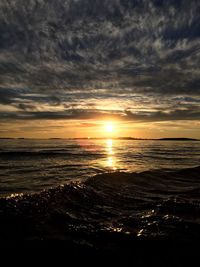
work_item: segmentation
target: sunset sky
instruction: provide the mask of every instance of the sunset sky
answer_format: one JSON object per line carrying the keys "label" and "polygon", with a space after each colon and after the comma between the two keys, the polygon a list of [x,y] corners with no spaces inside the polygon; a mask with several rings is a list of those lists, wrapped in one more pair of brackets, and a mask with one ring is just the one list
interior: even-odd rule
{"label": "sunset sky", "polygon": [[[72,137],[105,137],[130,136],[140,138],[180,137],[200,138],[200,1],[191,0],[58,0],[0,0],[0,137],[27,137],[31,138]],[[112,131],[107,125],[112,125]]]}

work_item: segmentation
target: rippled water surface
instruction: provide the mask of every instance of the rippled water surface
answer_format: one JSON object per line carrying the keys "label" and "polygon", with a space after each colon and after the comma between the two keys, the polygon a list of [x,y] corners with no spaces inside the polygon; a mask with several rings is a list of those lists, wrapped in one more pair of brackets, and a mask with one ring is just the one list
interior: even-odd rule
{"label": "rippled water surface", "polygon": [[195,167],[199,165],[200,153],[199,141],[157,141],[89,140],[2,140],[0,148],[0,188],[1,192],[0,205],[0,243],[24,240],[65,240],[69,246],[85,246],[96,249],[117,249],[124,250],[131,249],[135,240],[146,239],[191,241],[192,240],[200,241],[200,218],[199,214],[200,200],[200,167]]}
{"label": "rippled water surface", "polygon": [[1,140],[0,149],[0,191],[1,195],[8,195],[12,193],[37,192],[47,188],[56,186],[62,184],[71,179],[82,178],[87,178],[96,174],[107,172],[125,171],[126,172],[140,172],[145,170],[160,169],[180,169],[199,165],[200,159],[200,142],[196,141],[147,141],[125,140],[115,140],[109,139],[107,140]]}

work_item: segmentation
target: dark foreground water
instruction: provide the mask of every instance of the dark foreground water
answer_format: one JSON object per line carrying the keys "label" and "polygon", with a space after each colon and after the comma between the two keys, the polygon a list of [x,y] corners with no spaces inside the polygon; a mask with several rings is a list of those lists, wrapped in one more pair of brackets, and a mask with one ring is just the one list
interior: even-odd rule
{"label": "dark foreground water", "polygon": [[[127,149],[127,141],[121,149],[126,160],[121,158],[121,164],[134,167],[137,172],[127,168],[129,172],[120,171],[112,165],[109,173],[101,170],[100,174],[86,177],[85,173],[83,177],[68,179],[66,171],[66,180],[64,181],[64,173],[62,169],[62,185],[58,185],[60,180],[55,179],[60,172],[54,172],[55,180],[54,187],[32,194],[22,188],[23,194],[19,195],[7,195],[0,199],[0,236],[1,244],[7,243],[11,244],[26,240],[41,240],[45,241],[58,240],[64,240],[71,247],[75,246],[104,251],[124,251],[131,250],[135,241],[142,240],[151,240],[178,241],[183,242],[200,240],[200,167],[182,168],[193,164],[196,165],[199,151],[198,143],[172,143],[165,142],[151,143],[130,142],[131,149]],[[38,173],[41,173],[42,160],[45,161],[47,156],[56,162],[56,155],[45,154],[38,156],[38,152],[22,152],[21,156],[24,160],[26,165],[28,161],[33,162],[38,161]],[[22,166],[22,159],[16,157],[15,152],[10,152],[2,156],[3,151],[0,156],[5,158],[0,162],[7,162],[5,157],[9,157],[9,165],[13,160],[13,166],[17,163]],[[99,164],[92,153],[91,159],[82,157],[84,162],[95,161],[98,168],[105,163],[104,152],[100,153]],[[35,166],[35,172],[26,172],[27,182],[30,186],[31,179],[36,179],[37,170]],[[79,156],[73,160],[78,165],[74,172],[79,172],[83,163]],[[14,189],[14,185],[20,184],[15,181],[9,185],[16,193],[20,188]],[[63,155],[58,156],[58,161],[62,157],[69,161],[62,151]],[[139,165],[132,163],[138,160],[144,164]],[[140,167],[148,170],[147,166],[152,170],[141,171]],[[153,159],[147,156],[151,152]],[[133,160],[133,154],[139,156]],[[116,163],[120,159],[116,155]],[[22,171],[23,179],[26,175]],[[130,164],[125,161],[129,158]],[[192,146],[192,150],[186,149]],[[72,153],[76,153],[75,148]],[[140,153],[138,150],[140,144]],[[40,177],[40,186],[42,181]]]}

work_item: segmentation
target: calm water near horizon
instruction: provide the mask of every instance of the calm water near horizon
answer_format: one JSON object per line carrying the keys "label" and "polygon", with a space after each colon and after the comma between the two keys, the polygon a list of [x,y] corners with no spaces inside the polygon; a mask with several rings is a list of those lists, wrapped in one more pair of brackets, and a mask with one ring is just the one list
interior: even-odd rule
{"label": "calm water near horizon", "polygon": [[53,187],[65,183],[71,179],[82,178],[87,178],[96,174],[119,171],[130,172],[140,172],[145,170],[162,169],[179,169],[198,166],[200,161],[200,142],[196,141],[166,141],[114,140],[110,139],[100,140],[67,140],[25,140],[2,140],[0,146],[0,195],[3,196],[15,193],[38,192],[46,188]]}

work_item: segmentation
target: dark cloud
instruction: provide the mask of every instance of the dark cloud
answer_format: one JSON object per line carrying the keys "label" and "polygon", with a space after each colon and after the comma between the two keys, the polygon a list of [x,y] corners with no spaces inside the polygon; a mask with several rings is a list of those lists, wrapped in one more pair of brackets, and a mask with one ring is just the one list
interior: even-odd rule
{"label": "dark cloud", "polygon": [[19,95],[18,91],[11,89],[0,88],[0,104],[4,104],[6,105],[11,104],[13,103],[15,98],[19,96]]}
{"label": "dark cloud", "polygon": [[9,105],[9,104],[13,105],[17,105],[19,108],[23,109],[27,107],[27,106],[31,106],[31,103],[47,103],[53,106],[59,106],[61,102],[60,98],[51,92],[46,94],[39,90],[21,89],[20,89],[0,88],[0,104],[5,105]]}
{"label": "dark cloud", "polygon": [[[162,121],[185,120],[200,120],[200,108],[197,106],[192,108],[182,109],[175,109],[171,111],[144,111],[134,112],[129,110],[121,111],[112,110],[108,111],[109,110],[82,109],[84,110],[78,109],[74,109],[62,111],[52,112],[33,112],[27,111],[26,107],[20,112],[15,113],[13,112],[6,112],[0,113],[1,117],[1,120],[15,119],[16,120],[77,120],[100,119],[118,119],[126,121],[141,122],[151,122]],[[87,123],[86,125],[92,126]]]}
{"label": "dark cloud", "polygon": [[0,112],[1,121],[2,120],[14,119],[19,120],[68,120],[66,119],[75,120],[90,119],[107,118],[111,118],[120,117],[116,114],[112,112],[108,113],[107,111],[89,110],[79,110],[75,109],[77,110],[66,111],[50,112],[25,112],[23,111],[15,113],[13,112]]}
{"label": "dark cloud", "polygon": [[200,120],[200,108],[196,110],[181,110],[177,109],[172,111],[168,113],[159,111],[160,112],[146,112],[146,114],[141,114],[139,113],[135,114],[129,111],[126,111],[126,119],[134,121],[145,121],[145,122],[149,121],[153,122],[154,121],[163,121],[182,120]]}

